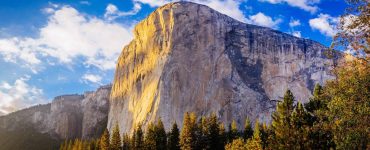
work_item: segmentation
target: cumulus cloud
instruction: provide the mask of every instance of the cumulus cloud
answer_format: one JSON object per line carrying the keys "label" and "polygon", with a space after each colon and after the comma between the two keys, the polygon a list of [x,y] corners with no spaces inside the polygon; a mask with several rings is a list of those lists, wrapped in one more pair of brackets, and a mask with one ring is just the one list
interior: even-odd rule
{"label": "cumulus cloud", "polygon": [[119,17],[133,15],[137,14],[141,9],[141,5],[138,3],[134,3],[134,6],[132,10],[127,12],[123,12],[118,9],[117,6],[116,6],[112,4],[108,4],[106,8],[106,13],[104,15],[105,18],[109,20],[113,20]]}
{"label": "cumulus cloud", "polygon": [[16,111],[16,110],[28,107],[33,105],[45,103],[48,102],[44,99],[43,95],[43,91],[37,87],[31,86],[26,82],[31,78],[29,76],[25,76],[18,79],[12,84],[5,82],[0,83],[0,114],[5,114]]}
{"label": "cumulus cloud", "polygon": [[301,38],[301,31],[293,31],[291,34],[296,37]]}
{"label": "cumulus cloud", "polygon": [[85,74],[82,78],[83,82],[88,83],[101,84],[102,77],[98,75],[90,74]]}
{"label": "cumulus cloud", "polygon": [[258,1],[264,2],[268,2],[272,4],[288,3],[287,4],[293,7],[296,7],[302,9],[311,13],[316,13],[318,10],[317,4],[320,3],[320,0],[260,0]]}
{"label": "cumulus cloud", "polygon": [[289,23],[289,26],[292,27],[300,26],[301,25],[300,20],[296,19],[298,20],[292,19],[291,19]]}
{"label": "cumulus cloud", "polygon": [[103,70],[114,69],[116,60],[119,55],[121,48],[131,40],[132,36],[130,28],[119,24],[79,13],[77,10],[69,6],[54,6],[48,11],[49,15],[47,25],[39,29],[39,35],[37,38],[25,37],[17,37],[0,39],[0,54],[6,62],[12,62],[34,66],[39,64],[46,58],[52,57],[59,61],[57,63],[68,64],[73,64],[73,59],[82,58],[86,66],[94,66]]}
{"label": "cumulus cloud", "polygon": [[274,28],[278,28],[278,24],[282,22],[282,19],[277,19],[273,20],[270,16],[268,16],[263,13],[260,12],[254,15],[250,16],[249,17],[247,22],[253,24],[266,27]]}
{"label": "cumulus cloud", "polygon": [[[240,8],[241,3],[245,0],[186,0],[188,1],[197,3],[209,6],[209,7],[240,21],[245,22],[247,21],[247,19],[244,15],[242,10]],[[161,6],[167,3],[179,1],[181,0],[132,0],[136,3],[147,4],[153,7]]]}
{"label": "cumulus cloud", "polygon": [[309,24],[312,29],[317,30],[321,33],[327,36],[331,37],[335,35],[337,31],[336,28],[336,24],[338,23],[338,19],[337,17],[333,17],[327,14],[318,14],[320,15],[316,18],[311,19],[309,20]]}

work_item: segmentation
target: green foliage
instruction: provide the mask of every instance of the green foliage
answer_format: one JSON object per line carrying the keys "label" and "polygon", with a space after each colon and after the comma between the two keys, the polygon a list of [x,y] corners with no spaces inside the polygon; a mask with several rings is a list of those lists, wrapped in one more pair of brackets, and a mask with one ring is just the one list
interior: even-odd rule
{"label": "green foliage", "polygon": [[52,138],[51,135],[38,133],[35,129],[27,127],[25,127],[21,129],[10,131],[5,130],[0,127],[0,150],[25,150],[30,149],[41,150],[58,149],[61,141]]}
{"label": "green foliage", "polygon": [[233,119],[231,124],[229,124],[228,139],[229,142],[235,140],[233,139],[237,139],[239,135],[238,132],[237,124],[235,120],[234,121]]}
{"label": "green foliage", "polygon": [[153,123],[149,123],[147,127],[147,130],[145,136],[145,141],[144,139],[146,149],[155,149],[156,147],[156,138],[155,127]]}
{"label": "green foliage", "polygon": [[166,147],[167,143],[167,137],[165,129],[162,121],[160,120],[162,119],[159,119],[156,126],[155,127],[155,135],[156,149],[159,150],[165,150],[167,146]]}
{"label": "green foliage", "polygon": [[171,150],[180,150],[180,138],[179,140],[180,133],[178,127],[176,123],[175,122],[172,126],[171,130],[169,134],[168,145],[168,149]]}
{"label": "green foliage", "polygon": [[337,78],[330,82],[328,82],[324,90],[326,98],[328,98],[328,109],[326,112],[329,121],[328,126],[330,126],[334,136],[334,140],[338,149],[367,149],[368,147],[370,132],[370,128],[369,124],[370,120],[369,114],[370,114],[370,66],[362,61],[353,61],[337,69],[336,71]]}
{"label": "green foliage", "polygon": [[243,135],[244,140],[246,140],[252,137],[253,133],[253,129],[252,128],[251,123],[248,117],[247,118],[245,122],[244,128]]}
{"label": "green foliage", "polygon": [[133,142],[132,147],[134,148],[132,149],[139,150],[143,149],[145,148],[144,141],[144,135],[142,129],[141,124],[138,124],[134,132],[134,134],[132,138]]}
{"label": "green foliage", "polygon": [[261,137],[260,138],[261,134],[259,128],[259,124],[257,119],[255,125],[254,129],[253,136],[252,138],[247,140],[246,147],[246,149],[251,150],[261,150],[263,149]]}
{"label": "green foliage", "polygon": [[110,143],[110,150],[120,150],[121,148],[122,143],[121,140],[120,132],[118,124],[116,124],[115,128],[113,130],[112,137]]}
{"label": "green foliage", "polygon": [[287,90],[284,96],[283,101],[278,103],[277,106],[276,111],[273,113],[272,118],[273,119],[272,123],[272,127],[274,131],[274,135],[273,139],[274,144],[272,144],[274,149],[293,149],[293,142],[295,138],[293,136],[292,138],[293,132],[293,131],[291,127],[291,115],[294,109],[294,104],[293,106],[294,101],[294,97],[291,91]]}

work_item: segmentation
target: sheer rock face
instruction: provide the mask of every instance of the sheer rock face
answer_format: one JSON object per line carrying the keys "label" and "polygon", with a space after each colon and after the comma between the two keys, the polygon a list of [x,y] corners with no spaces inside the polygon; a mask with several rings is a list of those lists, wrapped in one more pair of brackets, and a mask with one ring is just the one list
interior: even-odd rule
{"label": "sheer rock face", "polygon": [[287,89],[291,89],[298,101],[307,102],[315,83],[324,83],[325,80],[334,78],[329,71],[335,60],[326,58],[324,54],[325,47],[314,41],[299,38],[267,28],[242,23],[205,6],[187,2],[176,2],[160,7],[147,18],[139,23],[134,30],[135,38],[129,45],[125,46],[118,60],[111,96],[108,127],[111,131],[117,122],[123,132],[132,132],[134,127],[141,123],[145,126],[161,117],[167,130],[174,121],[181,124],[184,112],[194,112],[199,115],[207,115],[213,112],[225,123],[230,123],[234,118],[241,128],[243,124],[245,117],[249,116],[252,120],[257,119],[267,122],[271,120],[270,115],[275,107],[273,101],[281,98]]}
{"label": "sheer rock face", "polygon": [[65,95],[56,97],[50,104],[40,105],[32,107],[12,113],[8,115],[0,117],[0,127],[9,130],[16,130],[27,127],[32,128],[41,133],[49,133],[53,138],[62,139],[67,139],[82,138],[86,139],[99,137],[106,126],[109,107],[109,97],[111,89],[111,85],[101,87],[95,92],[87,92],[83,95]]}

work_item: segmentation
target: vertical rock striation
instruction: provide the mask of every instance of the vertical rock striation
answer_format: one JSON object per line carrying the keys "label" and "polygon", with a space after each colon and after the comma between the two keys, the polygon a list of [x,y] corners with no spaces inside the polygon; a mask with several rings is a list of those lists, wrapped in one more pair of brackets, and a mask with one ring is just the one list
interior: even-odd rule
{"label": "vertical rock striation", "polygon": [[160,7],[137,25],[134,30],[135,37],[130,44],[124,47],[118,61],[111,94],[110,107],[108,119],[108,128],[112,129],[117,122],[123,132],[132,132],[134,126],[140,123],[144,125],[159,118],[163,120],[165,126],[168,130],[172,122],[182,122],[184,112],[194,112],[199,115],[207,115],[213,112],[217,114],[220,120],[229,124],[235,118],[241,128],[246,116],[268,122],[271,120],[270,115],[275,108],[274,101],[281,98],[283,94],[288,88],[292,90],[298,100],[306,103],[315,83],[321,83],[334,77],[329,72],[336,60],[327,58],[323,53],[327,48],[317,42],[299,38],[267,28],[241,23],[206,6],[188,2],[176,2]]}
{"label": "vertical rock striation", "polygon": [[83,95],[65,95],[56,97],[50,104],[40,105],[32,107],[12,113],[8,115],[0,117],[0,128],[2,128],[11,131],[27,128],[33,129],[41,133],[47,133],[56,139],[65,139],[84,138],[82,139],[97,138],[102,133],[106,126],[107,122],[109,107],[109,97],[111,89],[110,85],[100,87],[96,92],[87,92]]}

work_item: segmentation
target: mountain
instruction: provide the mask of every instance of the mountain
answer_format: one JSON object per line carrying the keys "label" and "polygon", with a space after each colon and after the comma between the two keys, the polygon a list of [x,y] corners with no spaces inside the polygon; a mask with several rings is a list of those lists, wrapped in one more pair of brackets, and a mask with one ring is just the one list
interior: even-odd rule
{"label": "mountain", "polygon": [[[5,116],[0,116],[0,134],[9,132],[12,133],[20,133],[20,131],[28,131],[29,134],[24,134],[23,139],[33,139],[36,132],[41,137],[47,137],[46,139],[57,141],[67,139],[81,138],[85,139],[98,138],[106,127],[109,108],[109,97],[111,89],[111,85],[99,87],[96,92],[86,92],[82,95],[74,94],[76,95],[65,95],[56,97],[50,104],[38,105],[9,114]],[[0,137],[0,144],[10,139]],[[27,137],[29,135],[32,137]],[[57,148],[59,146],[58,142]]]}
{"label": "mountain", "polygon": [[[330,71],[338,61],[341,54],[336,53],[329,59],[326,54],[328,48],[319,43],[308,39],[299,38],[268,28],[243,23],[218,12],[206,6],[188,2],[175,2],[160,7],[137,25],[134,30],[135,38],[127,45],[123,49],[118,59],[113,85],[103,86],[93,92],[87,92],[81,95],[65,95],[56,97],[50,104],[39,105],[25,109],[0,117],[0,144],[7,144],[8,149],[12,147],[12,143],[6,142],[10,139],[21,139],[26,142],[16,146],[24,146],[16,149],[27,149],[27,147],[40,141],[47,143],[44,147],[35,149],[49,149],[62,140],[77,138],[90,139],[98,137],[106,127],[110,130],[118,123],[121,132],[131,133],[136,125],[141,124],[145,127],[149,123],[161,118],[167,131],[173,122],[177,122],[181,129],[184,112],[194,112],[198,115],[208,115],[214,112],[222,122],[229,124],[234,118],[241,129],[247,116],[252,120],[258,119],[264,122],[270,122],[277,101],[282,98],[284,92],[289,88],[300,102],[307,102],[316,83],[322,84],[327,80],[335,78]],[[16,136],[4,138],[8,133]]]}
{"label": "mountain", "polygon": [[330,70],[336,62],[337,58],[329,58],[324,54],[327,48],[319,43],[311,40],[296,37],[268,28],[242,23],[216,11],[206,6],[188,2],[177,2],[168,4],[157,9],[135,27],[134,32],[135,37],[128,45],[124,47],[118,61],[112,89],[108,119],[108,127],[111,131],[117,122],[123,132],[132,132],[134,127],[139,124],[146,126],[149,122],[155,121],[161,118],[167,130],[173,122],[181,123],[183,119],[183,114],[187,112],[194,112],[199,115],[207,115],[214,112],[222,122],[229,124],[234,118],[241,129],[247,116],[253,120],[258,119],[265,122],[271,122],[271,113],[275,108],[276,101],[280,99],[288,88],[294,93],[298,101],[307,102],[316,83],[323,84],[326,80],[335,78],[331,75]]}

